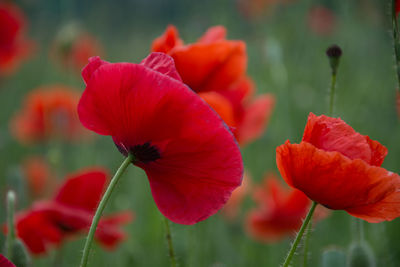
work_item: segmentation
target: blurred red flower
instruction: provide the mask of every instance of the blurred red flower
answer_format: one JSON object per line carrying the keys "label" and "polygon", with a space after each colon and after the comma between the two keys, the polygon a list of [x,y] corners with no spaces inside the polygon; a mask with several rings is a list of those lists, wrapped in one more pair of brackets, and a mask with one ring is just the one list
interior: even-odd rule
{"label": "blurred red flower", "polygon": [[94,36],[87,32],[83,31],[79,25],[75,23],[69,23],[62,28],[58,34],[50,50],[50,56],[55,62],[60,64],[67,69],[72,69],[78,72],[87,64],[89,58],[93,56],[104,56],[104,50],[101,44]]}
{"label": "blurred red flower", "polygon": [[82,139],[83,136],[87,136],[88,132],[81,126],[76,109],[79,99],[79,93],[73,89],[62,85],[52,85],[38,88],[31,92],[26,96],[24,105],[20,111],[13,118],[10,125],[13,135],[21,142],[27,144],[38,142],[46,141],[52,138],[68,140],[75,140]]}
{"label": "blurred red flower", "polygon": [[400,11],[400,0],[396,0],[395,5],[395,9],[396,17],[397,17]]}
{"label": "blurred red flower", "polygon": [[[102,169],[90,169],[70,176],[57,192],[52,200],[35,202],[29,210],[21,212],[16,216],[16,221],[17,235],[26,245],[32,254],[37,254],[47,253],[51,246],[58,246],[67,238],[75,236],[80,233],[86,232],[89,228],[96,209],[106,185],[108,174]],[[131,221],[133,218],[132,212],[126,211],[101,219],[95,235],[95,238],[106,248],[112,249],[125,238],[125,234],[119,229],[121,225]]]}
{"label": "blurred red flower", "polygon": [[356,132],[352,128],[339,118],[332,118],[324,116],[316,116],[310,113],[301,144],[292,144],[288,141],[277,148],[277,166],[286,182],[291,186],[302,191],[311,199],[331,209],[338,210],[345,210],[351,215],[374,223],[393,219],[400,216],[400,177],[396,174],[379,167],[382,164],[388,150],[378,142]]}
{"label": "blurred red flower", "polygon": [[23,161],[22,168],[23,174],[27,181],[31,194],[34,198],[43,197],[52,187],[55,181],[52,178],[51,172],[47,162],[45,159],[39,156],[30,156]]}
{"label": "blurred red flower", "polygon": [[323,6],[313,6],[309,11],[308,16],[308,20],[307,22],[309,27],[312,32],[318,35],[328,35],[332,34],[336,26],[336,18],[333,12],[329,9]]}
{"label": "blurred red flower", "polygon": [[266,15],[274,11],[279,4],[288,4],[294,2],[294,0],[237,0],[237,6],[238,10],[242,16],[248,19],[258,19],[262,17],[264,15]]}
{"label": "blurred red flower", "polygon": [[[247,230],[251,236],[257,240],[264,242],[275,242],[295,233],[300,228],[302,221],[306,215],[311,202],[305,194],[298,190],[284,187],[279,181],[276,175],[271,173],[266,175],[263,184],[255,189],[253,196],[258,205],[257,209],[250,212],[247,217],[246,226]],[[324,208],[318,206],[314,219],[319,220],[328,215]]]}
{"label": "blurred red flower", "polygon": [[241,186],[240,186],[233,191],[231,197],[221,211],[221,214],[228,220],[233,220],[237,217],[239,212],[240,206],[242,203],[247,194],[251,191],[252,183],[250,175],[245,170],[244,174]]}
{"label": "blurred red flower", "polygon": [[16,266],[12,263],[5,257],[1,254],[0,255],[0,267],[14,267]]}
{"label": "blurred red flower", "polygon": [[234,189],[240,185],[243,172],[243,165],[240,151],[232,134],[218,116],[191,90],[183,84],[175,68],[172,58],[162,53],[152,53],[139,64],[123,63],[110,63],[103,61],[98,57],[92,58],[82,73],[87,86],[78,105],[79,117],[84,126],[97,133],[104,135],[111,135],[118,149],[125,155],[131,153],[135,156],[134,164],[144,169],[148,177],[153,196],[161,213],[174,222],[184,224],[192,224],[205,219],[217,212],[226,202]]}
{"label": "blurred red flower", "polygon": [[211,106],[232,129],[240,145],[244,145],[252,141],[261,136],[266,126],[273,109],[275,100],[272,94],[264,94],[253,98],[255,89],[252,80],[246,76],[246,72],[247,56],[244,41],[239,41],[225,40],[226,30],[223,26],[211,27],[195,44],[184,45],[182,40],[179,38],[177,30],[174,26],[169,26],[164,34],[153,41],[152,51],[165,52],[172,56],[174,60],[179,74],[182,78],[183,82],[196,92]]}
{"label": "blurred red flower", "polygon": [[257,209],[250,212],[248,215],[246,223],[246,228],[251,236],[258,240],[266,242],[274,242],[294,233],[299,229],[306,214],[309,206],[311,202],[303,192],[283,187],[276,176],[273,174],[268,174],[265,178],[263,185],[257,188],[253,194],[254,198],[258,205]]}
{"label": "blurred red flower", "polygon": [[26,22],[25,17],[21,10],[15,5],[11,3],[0,2],[0,7],[0,76],[11,74],[17,68],[21,61],[25,59],[30,53],[34,43],[25,39],[25,34]]}

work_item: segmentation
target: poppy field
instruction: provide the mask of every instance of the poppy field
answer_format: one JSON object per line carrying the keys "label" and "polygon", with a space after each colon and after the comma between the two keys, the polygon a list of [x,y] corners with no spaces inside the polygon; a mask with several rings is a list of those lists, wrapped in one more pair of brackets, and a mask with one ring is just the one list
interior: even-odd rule
{"label": "poppy field", "polygon": [[51,266],[191,266],[195,267],[252,266],[350,266],[400,266],[400,31],[398,25],[400,1],[359,0],[355,1],[302,0],[142,1],[101,1],[0,0],[0,230],[0,267]]}

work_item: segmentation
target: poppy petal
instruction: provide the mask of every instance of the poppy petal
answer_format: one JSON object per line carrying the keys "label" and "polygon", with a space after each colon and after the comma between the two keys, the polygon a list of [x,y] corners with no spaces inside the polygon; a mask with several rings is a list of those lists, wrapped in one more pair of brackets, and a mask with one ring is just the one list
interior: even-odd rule
{"label": "poppy petal", "polygon": [[272,113],[275,103],[275,99],[273,95],[269,94],[264,94],[259,96],[251,103],[246,107],[241,124],[238,128],[237,134],[238,142],[242,145],[246,144],[261,136],[265,128]]}
{"label": "poppy petal", "polygon": [[387,149],[382,145],[379,142],[371,140],[368,136],[364,136],[356,132],[354,129],[339,118],[333,118],[322,115],[321,116],[317,116],[310,112],[302,140],[310,143],[320,149],[327,151],[336,151],[352,159],[361,159],[369,164],[379,166],[381,165],[387,153]]}
{"label": "poppy petal", "polygon": [[16,266],[7,259],[7,258],[0,254],[0,267],[14,267]]}
{"label": "poppy petal", "polygon": [[[302,142],[299,144],[292,144],[288,141],[277,148],[277,166],[286,182],[290,185],[300,190],[313,200],[331,209],[343,209],[356,216],[364,219],[370,222],[378,222],[386,220],[391,220],[400,215],[400,178],[398,175],[379,167],[368,165],[365,161],[358,159],[352,160],[345,156],[337,152],[328,152],[317,148],[307,142]],[[377,208],[380,212],[376,212]]]}
{"label": "poppy petal", "polygon": [[171,25],[169,25],[164,33],[159,37],[154,40],[152,44],[152,48],[151,51],[153,52],[157,52],[168,53],[174,48],[183,45],[183,41],[179,38],[179,34],[178,31],[175,26]]}
{"label": "poppy petal", "polygon": [[58,203],[71,207],[77,208],[84,209],[91,212],[95,211],[99,202],[105,186],[107,178],[107,174],[105,170],[99,168],[97,169],[92,169],[83,171],[79,173],[70,176],[59,190],[54,199]]}
{"label": "poppy petal", "polygon": [[182,47],[172,51],[171,55],[174,59],[177,70],[185,84],[187,84],[192,89],[197,92],[202,91],[212,91],[227,90],[231,84],[244,75],[247,65],[246,44],[241,41],[227,41],[226,40],[206,44],[198,43]]}
{"label": "poppy petal", "polygon": [[217,25],[219,26],[210,27],[203,35],[198,41],[200,43],[210,43],[218,41],[225,40],[227,31],[225,27],[223,26]]}
{"label": "poppy petal", "polygon": [[154,70],[171,77],[179,81],[183,81],[182,80],[177,71],[173,60],[171,57],[163,53],[156,52],[152,52],[149,56],[142,60],[140,64]]}
{"label": "poppy petal", "polygon": [[82,76],[86,84],[87,84],[91,77],[94,72],[101,66],[105,64],[110,64],[106,61],[101,60],[99,56],[96,56],[94,57],[89,58],[89,62],[82,70]]}

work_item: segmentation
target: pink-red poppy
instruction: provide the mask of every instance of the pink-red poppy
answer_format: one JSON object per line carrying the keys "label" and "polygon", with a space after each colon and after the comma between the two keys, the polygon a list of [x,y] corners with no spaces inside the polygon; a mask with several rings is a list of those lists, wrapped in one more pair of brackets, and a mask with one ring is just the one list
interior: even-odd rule
{"label": "pink-red poppy", "polygon": [[124,155],[131,153],[134,157],[133,163],[145,170],[149,180],[153,197],[161,213],[174,222],[184,224],[192,224],[205,219],[218,211],[226,202],[234,189],[240,185],[243,172],[243,164],[239,149],[233,135],[217,114],[191,90],[182,82],[176,69],[172,58],[162,53],[152,53],[139,64],[125,63],[110,63],[103,61],[98,57],[92,58],[82,73],[86,86],[78,106],[79,117],[84,126],[99,134],[112,136],[115,144]]}
{"label": "pink-red poppy", "polygon": [[387,149],[380,143],[358,133],[352,128],[339,118],[333,118],[322,115],[318,116],[310,113],[301,144],[292,144],[288,141],[277,148],[277,166],[283,177],[289,185],[302,191],[311,199],[331,209],[347,211],[351,215],[374,223],[388,220],[392,220],[400,215],[400,176],[380,167],[387,153]]}
{"label": "pink-red poppy", "polygon": [[39,156],[31,156],[26,158],[22,164],[22,170],[23,174],[26,179],[31,195],[35,198],[39,197],[43,197],[54,185],[55,181],[52,176],[49,166],[46,160]]}
{"label": "pink-red poppy", "polygon": [[25,34],[26,20],[22,11],[15,5],[10,2],[1,2],[0,7],[0,76],[8,75],[13,72],[17,68],[21,61],[25,59],[31,52],[33,45],[31,41],[26,40]]}
{"label": "pink-red poppy", "polygon": [[7,258],[0,254],[0,267],[14,267],[16,266],[7,259]]}
{"label": "pink-red poppy", "polygon": [[173,57],[179,74],[187,85],[196,92],[218,113],[228,126],[232,129],[239,144],[243,146],[261,136],[267,124],[275,103],[274,95],[269,94],[254,96],[255,86],[251,79],[245,75],[246,70],[247,56],[244,42],[238,41],[226,40],[226,29],[221,26],[211,27],[196,43],[185,45],[179,37],[177,29],[173,26],[169,26],[164,34],[153,41],[152,51],[166,52]]}
{"label": "pink-red poppy", "polygon": [[[276,242],[288,236],[292,235],[298,231],[308,210],[311,203],[310,199],[303,193],[299,190],[283,186],[275,174],[270,173],[265,176],[263,184],[255,188],[253,196],[257,204],[257,208],[253,210],[247,215],[246,226],[248,232],[253,238],[262,242]],[[328,215],[326,209],[322,207],[317,207],[316,213],[313,219],[316,221],[324,218]]]}
{"label": "pink-red poppy", "polygon": [[50,50],[50,57],[57,63],[61,65],[67,69],[71,69],[80,72],[82,68],[86,65],[89,58],[93,56],[104,56],[104,50],[100,42],[91,34],[81,29],[79,25],[75,23],[70,23],[61,28]]}
{"label": "pink-red poppy", "polygon": [[[70,176],[56,193],[53,199],[44,201],[35,202],[31,208],[16,215],[16,223],[17,235],[25,244],[31,253],[36,254],[42,254],[47,252],[51,247],[58,246],[67,239],[75,236],[80,233],[84,233],[88,230],[100,199],[107,183],[107,173],[102,169],[90,169]],[[132,220],[133,216],[131,212],[126,211],[101,219],[95,235],[95,238],[106,248],[112,249],[126,237],[120,228],[120,226]]]}
{"label": "pink-red poppy", "polygon": [[314,33],[318,35],[328,35],[332,34],[335,29],[336,25],[336,17],[333,12],[329,9],[323,6],[313,6],[310,10],[309,9],[307,21],[309,29]]}
{"label": "pink-red poppy", "polygon": [[26,97],[22,108],[16,113],[11,122],[10,127],[13,134],[17,140],[25,144],[47,141],[51,139],[58,139],[71,141],[81,139],[89,133],[81,126],[76,109],[79,99],[79,93],[75,90],[66,86],[60,85],[51,85],[36,89],[29,93]]}

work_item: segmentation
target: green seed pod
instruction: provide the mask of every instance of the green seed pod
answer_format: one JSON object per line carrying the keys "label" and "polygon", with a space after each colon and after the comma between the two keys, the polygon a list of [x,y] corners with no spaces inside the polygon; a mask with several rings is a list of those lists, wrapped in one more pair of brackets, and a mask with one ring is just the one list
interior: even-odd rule
{"label": "green seed pod", "polygon": [[350,267],[376,267],[376,263],[373,251],[372,250],[369,245],[365,242],[356,242],[352,244],[351,244],[349,249],[348,258],[348,262],[347,266]]}
{"label": "green seed pod", "polygon": [[324,250],[322,254],[322,267],[332,267],[345,266],[346,262],[346,257],[345,253],[341,250],[337,248],[330,248],[325,250]]}

